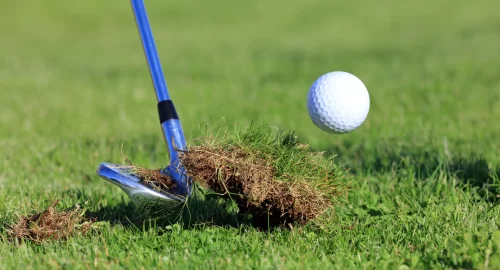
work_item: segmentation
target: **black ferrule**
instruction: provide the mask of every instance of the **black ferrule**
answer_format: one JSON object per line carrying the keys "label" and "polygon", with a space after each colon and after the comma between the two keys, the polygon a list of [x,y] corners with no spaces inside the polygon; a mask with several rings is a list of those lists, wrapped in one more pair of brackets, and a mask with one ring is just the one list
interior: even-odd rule
{"label": "black ferrule", "polygon": [[165,100],[160,102],[159,102],[157,106],[158,108],[159,120],[160,118],[160,124],[172,119],[179,119],[173,103],[172,100]]}

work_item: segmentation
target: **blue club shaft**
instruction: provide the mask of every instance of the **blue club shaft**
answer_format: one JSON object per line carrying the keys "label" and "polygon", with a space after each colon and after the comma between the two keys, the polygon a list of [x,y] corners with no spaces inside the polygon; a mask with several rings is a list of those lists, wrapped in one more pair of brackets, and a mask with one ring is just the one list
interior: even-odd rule
{"label": "blue club shaft", "polygon": [[168,90],[157,51],[154,39],[143,0],[131,0],[131,4],[133,9],[137,26],[141,39],[145,56],[148,63],[150,73],[157,97],[158,107],[163,135],[168,147],[170,158],[170,165],[167,169],[172,176],[173,180],[177,181],[180,194],[190,192],[185,188],[188,188],[185,177],[182,177],[183,168],[179,162],[177,150],[187,150],[186,146],[185,139],[181,124],[169,95]]}
{"label": "blue club shaft", "polygon": [[170,99],[169,95],[160,60],[157,51],[153,35],[151,29],[148,17],[145,8],[143,0],[131,0],[132,7],[135,15],[135,19],[141,38],[144,51],[148,64],[151,76],[156,92],[158,102]]}

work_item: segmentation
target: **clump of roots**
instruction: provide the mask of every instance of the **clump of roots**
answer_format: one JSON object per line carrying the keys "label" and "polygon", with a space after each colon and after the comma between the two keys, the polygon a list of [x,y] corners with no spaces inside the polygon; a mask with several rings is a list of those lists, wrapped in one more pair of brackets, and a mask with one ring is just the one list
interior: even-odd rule
{"label": "clump of roots", "polygon": [[176,185],[175,181],[172,180],[171,177],[165,174],[159,169],[147,169],[136,166],[126,157],[123,157],[125,162],[129,165],[131,169],[130,168],[131,173],[135,174],[142,182],[151,187],[155,190],[160,192],[165,191],[169,191],[175,189]]}
{"label": "clump of roots", "polygon": [[135,167],[135,172],[140,179],[145,183],[152,187],[158,191],[167,191],[171,190],[175,188],[176,184],[169,176],[163,173],[158,169],[147,169]]}
{"label": "clump of roots", "polygon": [[[190,147],[188,151],[178,151],[179,157],[189,177],[197,184],[218,194],[223,197],[232,199],[238,206],[241,213],[249,214],[253,217],[254,223],[257,227],[268,229],[275,227],[286,227],[294,223],[305,224],[328,210],[333,206],[334,202],[345,190],[340,180],[343,171],[320,153],[309,152],[307,145],[300,144],[293,133],[282,136],[273,137],[257,130],[249,130],[248,132],[220,140],[209,136],[201,139],[201,144]],[[128,162],[134,173],[144,182],[158,191],[168,192],[174,189],[176,183],[169,176],[164,174],[159,170],[150,170],[137,167]]]}
{"label": "clump of roots", "polygon": [[84,210],[77,206],[76,209],[58,212],[55,208],[59,201],[55,201],[45,211],[20,218],[19,221],[8,229],[8,233],[11,239],[26,240],[39,243],[49,240],[66,240],[70,237],[76,234],[86,234],[89,230],[94,221],[86,218],[84,215]]}
{"label": "clump of roots", "polygon": [[[242,212],[251,214],[257,227],[266,228],[284,226],[294,223],[305,224],[332,206],[332,197],[338,196],[338,190],[323,179],[316,181],[297,175],[280,174],[277,178],[275,163],[275,156],[237,145],[216,145],[207,140],[202,145],[191,147],[188,152],[180,153],[181,160],[190,176],[197,183],[235,201]],[[319,182],[325,182],[324,186]]]}

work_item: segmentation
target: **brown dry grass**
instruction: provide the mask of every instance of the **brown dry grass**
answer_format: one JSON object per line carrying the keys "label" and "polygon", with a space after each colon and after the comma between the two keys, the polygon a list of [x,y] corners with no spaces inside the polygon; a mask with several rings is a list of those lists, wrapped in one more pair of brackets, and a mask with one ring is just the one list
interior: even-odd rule
{"label": "brown dry grass", "polygon": [[142,181],[151,186],[158,191],[167,191],[171,190],[175,188],[176,184],[168,175],[163,174],[160,170],[156,169],[146,169],[138,167],[134,167],[134,171]]}
{"label": "brown dry grass", "polygon": [[[329,160],[324,158],[323,153],[309,152],[307,145],[299,143],[293,133],[276,138],[269,143],[265,133],[250,131],[237,139],[232,141],[229,137],[224,137],[220,140],[211,136],[198,138],[202,145],[190,147],[188,151],[179,151],[180,158],[187,171],[188,175],[198,184],[236,202],[241,212],[251,214],[257,227],[263,228],[288,227],[294,223],[305,224],[332,208],[333,204],[346,190],[344,185],[339,180],[343,176]],[[175,187],[175,182],[168,176],[157,170],[144,169],[133,165],[125,156],[125,160],[142,181],[158,191],[169,191]]]}
{"label": "brown dry grass", "polygon": [[295,222],[305,224],[309,221],[325,211],[332,205],[331,197],[335,196],[336,190],[330,189],[322,190],[307,181],[291,176],[281,176],[279,180],[275,178],[275,170],[272,165],[272,157],[256,152],[252,152],[237,146],[227,145],[223,147],[209,144],[193,147],[189,151],[181,154],[181,159],[189,174],[195,182],[218,193],[222,196],[229,197],[236,201],[241,211],[252,215],[256,226],[263,228],[282,226],[286,226]]}
{"label": "brown dry grass", "polygon": [[78,206],[72,210],[58,212],[55,208],[59,201],[55,200],[45,211],[20,218],[19,221],[7,230],[11,240],[26,240],[39,243],[49,240],[66,240],[70,237],[76,234],[86,234],[91,227],[93,220],[87,219],[84,215],[84,211]]}
{"label": "brown dry grass", "polygon": [[171,190],[175,188],[176,184],[168,175],[162,173],[160,169],[147,169],[139,167],[134,165],[129,158],[127,158],[122,152],[122,157],[125,164],[129,165],[131,169],[130,170],[143,182],[151,187],[157,191],[167,191]]}

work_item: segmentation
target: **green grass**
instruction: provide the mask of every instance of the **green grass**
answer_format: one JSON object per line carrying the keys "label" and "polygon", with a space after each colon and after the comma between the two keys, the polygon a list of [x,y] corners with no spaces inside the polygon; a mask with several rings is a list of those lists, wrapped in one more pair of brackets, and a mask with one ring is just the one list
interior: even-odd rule
{"label": "green grass", "polygon": [[[289,268],[312,269],[328,268],[385,269],[500,268],[500,241],[498,197],[500,140],[500,24],[498,20],[499,1],[429,1],[403,2],[392,0],[366,2],[338,1],[250,1],[243,3],[222,0],[206,1],[146,1],[168,85],[190,142],[202,133],[199,126],[216,126],[223,121],[245,127],[252,122],[295,131],[301,141],[310,145],[313,150],[333,154],[340,165],[350,167],[349,178],[354,185],[346,201],[336,208],[337,215],[322,229],[310,227],[262,233],[247,225],[229,227],[211,226],[134,226],[125,221],[137,215],[125,194],[96,175],[95,170],[101,161],[121,162],[122,150],[137,165],[153,169],[169,162],[158,123],[155,97],[128,1],[46,1],[22,0],[4,2],[0,19],[0,201],[0,265],[2,269],[112,268],[277,269]],[[370,93],[371,107],[367,121],[355,132],[342,136],[326,134],[314,126],[307,116],[306,99],[308,88],[319,75],[335,70],[349,71],[364,81]],[[79,203],[104,221],[93,234],[60,243],[15,245],[5,240],[5,226],[17,220],[17,216],[45,208],[56,198],[61,199],[61,209]]]}

